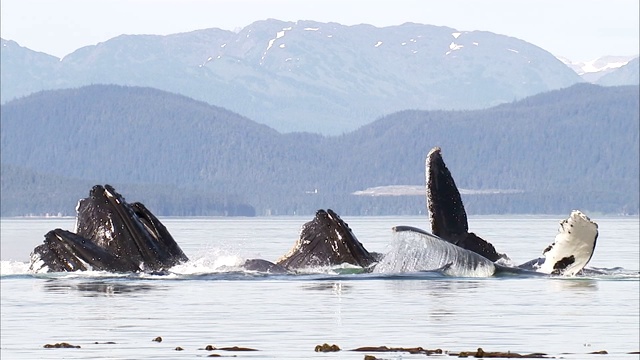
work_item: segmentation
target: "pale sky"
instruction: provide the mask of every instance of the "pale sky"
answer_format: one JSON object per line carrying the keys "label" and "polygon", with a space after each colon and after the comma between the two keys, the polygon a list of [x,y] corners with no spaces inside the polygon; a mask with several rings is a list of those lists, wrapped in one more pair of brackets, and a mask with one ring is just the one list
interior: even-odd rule
{"label": "pale sky", "polygon": [[94,0],[0,0],[0,34],[3,39],[16,41],[22,46],[59,57],[63,57],[81,47],[99,43],[122,34],[152,34],[163,35],[209,28],[232,30],[244,27],[255,21],[271,18],[286,21],[311,20],[352,25],[365,23],[380,27],[398,25],[408,22],[451,27],[461,31],[483,30],[518,38],[538,46],[556,55],[575,61],[589,61],[605,55],[637,55],[640,51],[640,1],[634,0],[349,0]]}

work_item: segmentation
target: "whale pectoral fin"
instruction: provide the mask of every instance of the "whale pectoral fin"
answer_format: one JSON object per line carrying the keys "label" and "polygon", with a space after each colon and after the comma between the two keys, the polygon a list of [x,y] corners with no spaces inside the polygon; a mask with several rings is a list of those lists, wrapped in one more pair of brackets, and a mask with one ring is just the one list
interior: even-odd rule
{"label": "whale pectoral fin", "polygon": [[376,255],[369,253],[357,239],[348,226],[331,208],[326,211],[321,209],[317,211],[314,219],[306,223],[302,227],[299,238],[290,251],[278,260],[277,264],[289,269],[324,266],[333,266],[347,263],[362,267],[367,267],[377,261]]}
{"label": "whale pectoral fin", "polygon": [[481,255],[490,260],[495,262],[501,259],[509,260],[505,254],[501,254],[497,252],[494,246],[490,243],[476,235],[476,234],[472,232],[467,234],[467,236],[457,242],[457,245]]}
{"label": "whale pectoral fin", "polygon": [[572,276],[577,274],[585,267],[592,257],[596,245],[598,234],[598,226],[580,211],[574,210],[567,219],[560,222],[559,232],[556,236],[555,241],[543,251],[544,261],[538,265],[537,271],[549,274],[557,275]]}
{"label": "whale pectoral fin", "polygon": [[459,191],[451,174],[444,162],[439,147],[435,147],[429,153],[426,159],[426,192],[429,215],[433,234],[453,243],[460,237],[465,237],[468,231],[468,224],[466,212]]}
{"label": "whale pectoral fin", "polygon": [[46,233],[44,243],[35,248],[32,254],[31,270],[36,272],[46,268],[47,271],[52,272],[87,270],[110,270],[113,268],[117,268],[123,271],[138,271],[139,269],[135,263],[125,258],[119,258],[85,238],[74,233],[60,229],[56,229]]}

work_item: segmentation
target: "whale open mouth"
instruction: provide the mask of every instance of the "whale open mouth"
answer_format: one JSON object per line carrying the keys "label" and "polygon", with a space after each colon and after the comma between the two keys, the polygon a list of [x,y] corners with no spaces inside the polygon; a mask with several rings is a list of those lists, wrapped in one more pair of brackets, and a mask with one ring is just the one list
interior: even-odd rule
{"label": "whale open mouth", "polygon": [[345,264],[350,264],[366,268],[376,262],[378,258],[376,254],[368,252],[357,239],[347,224],[332,209],[322,210],[317,211],[313,220],[303,225],[298,240],[290,251],[278,260],[277,264],[290,269],[310,267],[321,267]]}
{"label": "whale open mouth", "polygon": [[188,260],[186,256],[161,222],[140,203],[130,204],[109,185],[96,185],[91,190],[88,197],[80,200],[76,208],[77,214],[75,233],[57,228],[45,235],[45,242],[34,250],[32,257],[32,270],[60,271],[93,270],[120,271],[126,272],[135,271],[153,271],[165,269]]}

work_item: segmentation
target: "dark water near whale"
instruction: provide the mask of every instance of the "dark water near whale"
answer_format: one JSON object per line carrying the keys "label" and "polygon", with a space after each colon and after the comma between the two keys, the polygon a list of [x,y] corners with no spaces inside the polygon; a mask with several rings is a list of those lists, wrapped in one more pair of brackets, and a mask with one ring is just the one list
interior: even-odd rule
{"label": "dark water near whale", "polygon": [[[639,218],[591,216],[599,225],[598,245],[589,266],[606,269],[602,275],[570,278],[527,277],[451,278],[429,273],[415,274],[349,274],[349,269],[291,276],[228,271],[245,258],[277,259],[291,248],[302,224],[312,217],[268,218],[170,218],[162,220],[192,261],[174,268],[168,276],[92,272],[63,274],[29,274],[27,260],[32,248],[42,242],[44,233],[55,227],[73,230],[74,219],[1,219],[1,359],[186,359],[207,357],[212,354],[249,359],[363,359],[366,354],[386,359],[423,359],[425,354],[356,352],[347,350],[366,346],[419,347],[456,352],[477,350],[527,353],[542,352],[551,357],[571,359],[638,359],[639,354],[628,354],[640,350],[640,281]],[[471,217],[469,227],[519,263],[538,256],[552,242],[562,216],[522,217]],[[392,239],[390,228],[396,224],[427,228],[427,219],[420,217],[344,217],[360,241],[371,251],[385,252]],[[252,352],[203,350],[207,345],[258,349]],[[316,344],[337,344],[343,351],[331,353],[314,352]],[[42,345],[66,342],[82,348],[46,349]],[[606,349],[608,355],[589,354]],[[162,342],[151,341],[160,335]]]}

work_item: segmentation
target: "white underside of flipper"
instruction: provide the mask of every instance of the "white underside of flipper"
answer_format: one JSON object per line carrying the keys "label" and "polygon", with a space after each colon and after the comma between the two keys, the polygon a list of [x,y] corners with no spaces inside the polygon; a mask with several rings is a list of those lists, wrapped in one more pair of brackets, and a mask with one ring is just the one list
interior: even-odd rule
{"label": "white underside of flipper", "polygon": [[568,218],[560,222],[559,233],[556,235],[554,243],[549,246],[543,251],[544,261],[536,270],[543,273],[569,276],[575,275],[583,269],[590,260],[593,254],[598,234],[598,227],[596,223],[592,221],[585,214],[575,209]]}

